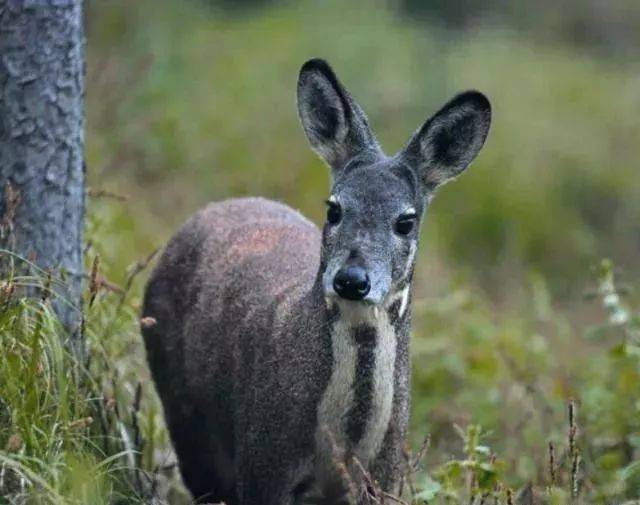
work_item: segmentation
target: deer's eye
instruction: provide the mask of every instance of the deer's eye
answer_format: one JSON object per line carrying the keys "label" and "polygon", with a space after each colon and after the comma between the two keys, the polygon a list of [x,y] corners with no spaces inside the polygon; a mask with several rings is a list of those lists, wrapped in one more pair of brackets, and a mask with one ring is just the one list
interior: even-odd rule
{"label": "deer's eye", "polygon": [[340,222],[342,215],[342,211],[340,206],[338,203],[331,201],[326,202],[328,206],[327,213],[327,222],[332,225],[336,225]]}
{"label": "deer's eye", "polygon": [[414,212],[407,212],[409,213],[402,214],[397,220],[395,224],[395,231],[397,234],[406,236],[412,231],[415,225],[417,216]]}

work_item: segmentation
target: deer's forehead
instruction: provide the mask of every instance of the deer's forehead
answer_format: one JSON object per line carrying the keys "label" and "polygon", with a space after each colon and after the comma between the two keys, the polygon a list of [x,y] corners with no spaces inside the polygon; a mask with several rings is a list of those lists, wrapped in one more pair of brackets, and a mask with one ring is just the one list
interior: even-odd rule
{"label": "deer's forehead", "polygon": [[352,171],[337,180],[331,195],[346,207],[354,207],[368,210],[373,212],[386,210],[395,212],[398,208],[415,204],[416,193],[410,178],[406,177],[393,167],[385,165],[363,167]]}

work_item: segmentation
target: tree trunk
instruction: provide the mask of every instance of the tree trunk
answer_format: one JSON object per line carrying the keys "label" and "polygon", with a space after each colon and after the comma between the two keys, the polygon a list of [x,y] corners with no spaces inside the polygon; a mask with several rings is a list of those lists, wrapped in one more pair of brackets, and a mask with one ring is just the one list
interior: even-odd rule
{"label": "tree trunk", "polygon": [[62,322],[72,333],[76,333],[80,319],[83,262],[82,241],[85,202],[83,150],[84,138],[84,41],[81,0],[0,0],[0,211],[3,246],[32,261],[39,267],[66,278],[66,286],[55,290],[61,295],[54,300],[54,306]]}

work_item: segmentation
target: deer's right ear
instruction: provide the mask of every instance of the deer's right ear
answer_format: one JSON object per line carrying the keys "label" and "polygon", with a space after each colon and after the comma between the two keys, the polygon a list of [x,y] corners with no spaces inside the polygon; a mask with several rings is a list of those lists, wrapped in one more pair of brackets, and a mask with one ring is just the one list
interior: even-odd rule
{"label": "deer's right ear", "polygon": [[456,177],[465,170],[478,154],[483,145],[488,134],[491,121],[491,106],[489,101],[481,92],[469,91],[455,97],[430,118],[415,134],[404,150],[403,156],[417,171],[425,187],[429,189],[433,189]]}
{"label": "deer's right ear", "polygon": [[340,170],[355,156],[366,150],[379,151],[379,146],[369,127],[366,116],[340,83],[328,63],[321,59],[313,59],[305,62],[300,71],[297,88],[297,100],[299,117],[306,135],[312,147],[327,163],[335,171]]}

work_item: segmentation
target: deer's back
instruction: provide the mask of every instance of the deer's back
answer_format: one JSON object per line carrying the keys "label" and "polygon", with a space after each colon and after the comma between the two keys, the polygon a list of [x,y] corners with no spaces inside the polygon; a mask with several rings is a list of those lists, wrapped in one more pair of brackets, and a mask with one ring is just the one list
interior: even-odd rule
{"label": "deer's back", "polygon": [[297,212],[282,204],[261,198],[230,199],[210,204],[188,220],[168,244],[148,283],[143,314],[155,318],[157,323],[145,332],[147,347],[164,347],[181,355],[185,366],[194,368],[184,372],[190,382],[207,382],[207,372],[196,367],[210,366],[213,359],[224,359],[227,367],[233,364],[239,344],[234,337],[253,341],[258,331],[262,340],[274,338],[265,332],[287,315],[305,309],[299,304],[313,303],[309,298],[318,268],[320,245],[320,234],[318,228]]}

